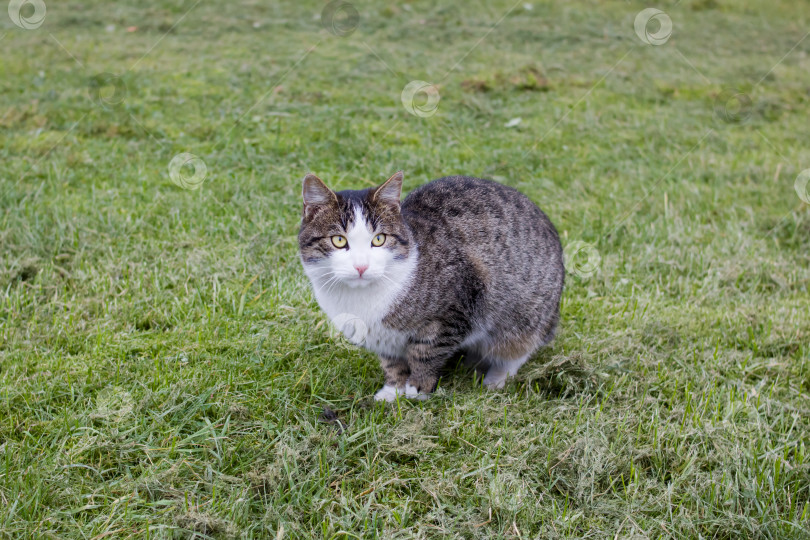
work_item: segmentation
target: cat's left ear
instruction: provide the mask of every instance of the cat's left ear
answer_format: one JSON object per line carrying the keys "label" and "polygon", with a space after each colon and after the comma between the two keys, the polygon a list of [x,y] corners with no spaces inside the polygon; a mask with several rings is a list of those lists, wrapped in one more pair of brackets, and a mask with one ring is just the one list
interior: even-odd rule
{"label": "cat's left ear", "polygon": [[394,205],[398,207],[400,202],[401,191],[403,178],[403,171],[398,171],[379,187],[375,189],[372,199],[375,202],[381,202]]}
{"label": "cat's left ear", "polygon": [[337,198],[334,192],[328,188],[324,182],[314,174],[310,173],[305,176],[302,183],[303,211],[303,216],[306,221],[317,213],[318,209],[324,206],[337,203]]}

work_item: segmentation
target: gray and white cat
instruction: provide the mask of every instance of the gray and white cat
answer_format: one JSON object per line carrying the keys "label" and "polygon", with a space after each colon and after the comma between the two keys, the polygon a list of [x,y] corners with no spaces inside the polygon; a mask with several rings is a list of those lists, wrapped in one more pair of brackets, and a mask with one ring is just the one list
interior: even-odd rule
{"label": "gray and white cat", "polygon": [[539,347],[551,342],[557,325],[564,278],[563,254],[557,231],[546,215],[526,196],[512,188],[487,180],[461,176],[443,177],[418,188],[400,202],[403,173],[399,171],[380,186],[363,190],[334,192],[312,173],[303,179],[303,218],[298,238],[303,267],[312,284],[318,304],[351,341],[379,355],[386,383],[375,395],[376,400],[394,401],[398,395],[422,400],[435,389],[441,369],[449,359],[462,352],[467,363],[486,373],[483,382],[488,388],[501,388]]}

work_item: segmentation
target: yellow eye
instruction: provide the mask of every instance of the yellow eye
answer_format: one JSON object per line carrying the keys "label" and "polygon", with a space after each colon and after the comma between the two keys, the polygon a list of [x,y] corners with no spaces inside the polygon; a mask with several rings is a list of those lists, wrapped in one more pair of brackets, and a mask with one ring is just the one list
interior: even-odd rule
{"label": "yellow eye", "polygon": [[342,248],[346,246],[347,244],[347,239],[343,236],[339,235],[331,236],[331,240],[334,246],[338,248]]}
{"label": "yellow eye", "polygon": [[383,245],[386,239],[386,235],[384,234],[377,234],[372,240],[372,245],[375,246],[379,247],[379,246]]}

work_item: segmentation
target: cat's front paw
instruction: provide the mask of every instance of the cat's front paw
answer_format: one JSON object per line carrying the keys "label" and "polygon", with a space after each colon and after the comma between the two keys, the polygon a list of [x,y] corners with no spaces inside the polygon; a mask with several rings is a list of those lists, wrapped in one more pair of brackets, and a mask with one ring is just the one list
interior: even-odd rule
{"label": "cat's front paw", "polygon": [[429,398],[429,394],[423,393],[418,391],[416,387],[406,382],[405,389],[405,396],[410,399],[425,400]]}
{"label": "cat's front paw", "polygon": [[398,395],[402,396],[405,395],[405,388],[399,388],[389,385],[384,385],[374,396],[375,401],[381,401],[392,402],[396,401]]}

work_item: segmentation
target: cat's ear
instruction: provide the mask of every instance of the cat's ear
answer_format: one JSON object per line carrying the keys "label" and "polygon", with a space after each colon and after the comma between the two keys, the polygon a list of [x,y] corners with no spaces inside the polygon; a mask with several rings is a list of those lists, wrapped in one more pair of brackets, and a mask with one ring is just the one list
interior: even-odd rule
{"label": "cat's ear", "polygon": [[334,192],[327,187],[316,175],[309,173],[303,178],[302,194],[304,206],[304,217],[310,217],[314,211],[316,207],[327,205],[333,202],[337,202],[337,198]]}
{"label": "cat's ear", "polygon": [[373,202],[381,202],[394,205],[399,206],[400,200],[403,177],[403,171],[398,171],[379,187],[375,189],[372,198]]}

